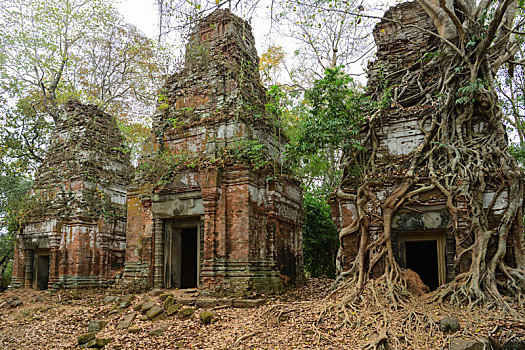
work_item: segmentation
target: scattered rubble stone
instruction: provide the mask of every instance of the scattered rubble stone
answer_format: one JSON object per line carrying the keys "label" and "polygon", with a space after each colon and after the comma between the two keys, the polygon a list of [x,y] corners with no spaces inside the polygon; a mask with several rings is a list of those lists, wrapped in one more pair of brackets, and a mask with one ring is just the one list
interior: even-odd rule
{"label": "scattered rubble stone", "polygon": [[440,328],[443,333],[456,332],[460,329],[460,326],[459,321],[457,317],[451,316],[453,317],[449,317],[443,318],[440,322]]}
{"label": "scattered rubble stone", "polygon": [[96,333],[94,332],[87,332],[89,333],[85,333],[78,336],[77,339],[79,345],[86,343],[91,340],[94,339],[95,339]]}
{"label": "scattered rubble stone", "polygon": [[163,291],[159,289],[154,289],[150,291],[149,294],[153,296],[158,296],[164,293],[163,292]]}
{"label": "scattered rubble stone", "polygon": [[164,293],[160,295],[159,294],[159,299],[162,301],[164,301],[169,297],[173,298],[173,294],[171,293]]}
{"label": "scattered rubble stone", "polygon": [[204,308],[211,308],[217,306],[219,302],[218,301],[217,299],[196,299],[195,303],[197,307]]}
{"label": "scattered rubble stone", "polygon": [[179,312],[181,310],[181,306],[179,305],[172,305],[168,307],[166,313],[169,317],[170,316],[174,314]]}
{"label": "scattered rubble stone", "polygon": [[44,300],[44,299],[42,295],[40,295],[36,296],[35,298],[33,298],[32,302],[43,302]]}
{"label": "scattered rubble stone", "polygon": [[117,296],[106,296],[105,298],[104,296],[103,302],[106,304],[114,302],[118,302],[119,301],[119,297]]}
{"label": "scattered rubble stone", "polygon": [[144,303],[140,302],[142,303],[136,304],[137,305],[133,306],[133,310],[136,311],[141,311],[142,307]]}
{"label": "scattered rubble stone", "polygon": [[151,336],[155,336],[162,335],[169,327],[169,325],[165,324],[163,325],[162,325],[153,329],[147,333]]}
{"label": "scattered rubble stone", "polygon": [[135,300],[136,296],[135,294],[129,294],[125,296],[124,299],[125,300],[131,302],[133,302]]}
{"label": "scattered rubble stone", "polygon": [[154,305],[147,313],[147,317],[152,320],[163,313],[163,309],[161,307]]}
{"label": "scattered rubble stone", "polygon": [[502,350],[521,350],[525,349],[525,340],[517,340],[513,339],[506,342],[503,347]]}
{"label": "scattered rubble stone", "polygon": [[205,312],[201,312],[199,316],[200,316],[201,321],[206,324],[210,324],[212,320],[215,315],[215,313],[210,311],[203,311]]}
{"label": "scattered rubble stone", "polygon": [[178,303],[182,305],[194,305],[196,303],[196,299],[194,298],[178,298],[176,299],[177,303]]}
{"label": "scattered rubble stone", "polygon": [[129,328],[129,327],[135,318],[136,316],[135,312],[124,316],[118,324],[117,323],[116,329],[124,329]]}
{"label": "scattered rubble stone", "polygon": [[15,301],[19,300],[19,297],[17,296],[12,296],[6,299],[6,300],[8,304],[10,304]]}
{"label": "scattered rubble stone", "polygon": [[175,298],[174,300],[173,296],[168,296],[164,301],[163,306],[166,310],[167,309],[175,303]]}
{"label": "scattered rubble stone", "polygon": [[107,321],[105,320],[91,320],[88,326],[88,332],[98,332],[103,329],[104,329],[107,324]]}
{"label": "scattered rubble stone", "polygon": [[240,299],[238,300],[234,299],[233,302],[233,307],[242,308],[253,308],[262,305],[266,302],[265,299]]}
{"label": "scattered rubble stone", "polygon": [[108,316],[117,314],[121,311],[119,310],[115,308],[116,309],[111,309],[107,314]]}
{"label": "scattered rubble stone", "polygon": [[132,303],[128,300],[125,300],[121,302],[119,306],[119,307],[124,309],[129,307],[131,304]]}
{"label": "scattered rubble stone", "polygon": [[91,340],[88,342],[79,346],[81,348],[94,348],[98,349],[103,348],[107,345],[112,341],[113,341],[113,338],[98,338]]}
{"label": "scattered rubble stone", "polygon": [[20,300],[13,300],[9,305],[13,308],[21,306],[24,303]]}
{"label": "scattered rubble stone", "polygon": [[191,316],[194,312],[194,309],[192,308],[183,308],[178,312],[178,316],[182,318],[186,318]]}
{"label": "scattered rubble stone", "polygon": [[450,350],[485,350],[486,348],[484,343],[478,340],[471,339],[453,338],[451,341],[450,346]]}
{"label": "scattered rubble stone", "polygon": [[155,302],[151,301],[144,303],[141,307],[141,312],[144,314],[146,314],[149,310],[155,306]]}

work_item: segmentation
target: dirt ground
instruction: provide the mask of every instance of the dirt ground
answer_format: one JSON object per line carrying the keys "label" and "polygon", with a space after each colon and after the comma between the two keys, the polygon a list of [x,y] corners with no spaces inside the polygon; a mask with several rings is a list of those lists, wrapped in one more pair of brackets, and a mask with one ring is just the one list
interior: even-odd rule
{"label": "dirt ground", "polygon": [[[118,313],[107,315],[116,303],[103,303],[104,296],[119,295],[107,289],[52,292],[48,291],[20,290],[0,294],[0,302],[15,295],[24,303],[17,307],[3,306],[0,310],[0,349],[72,349],[77,347],[77,336],[88,331],[88,325],[91,320],[108,320],[107,326],[97,333],[97,337],[114,339],[104,348],[109,349],[360,349],[371,340],[378,331],[366,326],[376,324],[370,320],[356,318],[356,323],[342,326],[341,319],[337,314],[331,313],[319,318],[328,303],[337,301],[325,299],[331,290],[332,280],[322,279],[310,279],[307,285],[292,289],[280,296],[268,298],[264,305],[254,308],[222,308],[214,310],[215,315],[211,324],[203,324],[198,315],[206,309],[197,309],[191,317],[183,320],[177,316],[165,317],[155,321],[141,320],[141,314],[131,308],[147,297],[161,305],[158,297],[138,293],[130,308],[118,309]],[[388,315],[388,336],[403,339],[403,349],[448,349],[451,338],[486,339],[489,334],[496,338],[511,337],[525,341],[525,318],[505,315],[495,310],[479,310],[470,311],[460,308],[445,307],[426,303],[424,298],[415,298],[410,310],[391,311]],[[455,315],[459,320],[461,328],[456,334],[443,334],[436,325],[442,318]],[[116,326],[123,316],[134,312],[138,314],[131,327],[139,328],[138,333],[130,334],[127,329],[116,330]],[[407,322],[408,318],[419,315],[429,315],[432,326],[419,322]],[[168,328],[162,335],[150,335],[149,331],[164,325]],[[173,290],[174,298],[188,296],[185,291]],[[414,324],[420,325],[414,330]]]}

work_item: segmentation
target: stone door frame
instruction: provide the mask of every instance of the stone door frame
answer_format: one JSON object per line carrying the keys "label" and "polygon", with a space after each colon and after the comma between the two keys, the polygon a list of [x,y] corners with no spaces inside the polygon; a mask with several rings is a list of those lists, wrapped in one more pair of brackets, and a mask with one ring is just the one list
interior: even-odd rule
{"label": "stone door frame", "polygon": [[[47,289],[49,285],[49,280],[51,271],[51,253],[50,249],[34,249],[32,256],[32,268],[31,287],[32,289],[41,290]],[[38,284],[39,272],[40,268],[39,265],[40,257],[48,257],[48,262],[47,266],[48,274],[47,278],[48,282],[46,288],[38,288]]]}
{"label": "stone door frame", "polygon": [[399,260],[401,266],[405,268],[407,263],[405,242],[412,242],[435,241],[437,248],[437,255],[438,277],[439,285],[446,283],[447,272],[446,265],[446,230],[440,231],[420,231],[412,232],[400,231],[396,232],[397,240],[398,262]]}
{"label": "stone door frame", "polygon": [[[173,264],[173,254],[180,254],[181,242],[177,242],[175,236],[185,228],[196,228],[197,242],[196,250],[197,254],[196,264],[197,264],[197,287],[200,287],[200,278],[202,266],[202,251],[203,219],[201,216],[191,216],[189,217],[172,218],[163,220],[164,224],[162,247],[163,251],[163,284],[164,288],[180,288],[181,281],[180,283],[182,263],[178,257],[179,263]],[[176,269],[175,274],[176,278],[175,285],[172,285],[172,275],[171,271]],[[173,251],[179,248],[179,252]]]}

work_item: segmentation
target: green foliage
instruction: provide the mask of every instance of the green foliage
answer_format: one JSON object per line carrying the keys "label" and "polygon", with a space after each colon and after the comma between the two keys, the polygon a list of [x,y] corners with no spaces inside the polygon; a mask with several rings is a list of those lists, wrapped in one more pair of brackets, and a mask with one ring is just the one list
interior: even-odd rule
{"label": "green foliage", "polygon": [[304,200],[304,206],[305,212],[303,228],[303,252],[304,264],[307,274],[313,277],[335,277],[335,260],[339,244],[337,229],[332,221],[329,205],[327,204],[326,197],[321,194],[306,192]]}
{"label": "green foliage", "polygon": [[227,150],[229,155],[237,160],[241,161],[245,161],[249,164],[256,170],[263,168],[270,164],[268,154],[266,147],[257,140],[248,140],[245,139],[237,141],[232,145],[228,146]]}
{"label": "green foliage", "polygon": [[[13,269],[13,261],[12,256],[5,264],[5,268],[4,266],[0,266],[0,279],[1,277],[0,286],[0,291],[2,291],[6,290],[9,285],[11,281]],[[0,236],[0,240],[4,238]]]}
{"label": "green foliage", "polygon": [[179,171],[185,169],[214,168],[220,168],[228,164],[241,163],[246,164],[256,171],[272,165],[265,145],[256,140],[241,139],[225,146],[219,146],[213,155],[201,153],[195,153],[184,150],[173,151],[168,149],[161,152],[156,152],[144,159],[138,164],[137,171],[137,178],[144,183],[154,183],[161,187],[169,184],[173,179],[174,174]]}
{"label": "green foliage", "polygon": [[[150,121],[143,116],[152,113],[155,103],[155,90],[159,83],[160,70],[156,61],[157,47],[135,27],[125,23],[113,7],[113,1],[97,0],[9,0],[0,9],[0,96],[6,96],[10,103],[25,104],[24,113],[11,113],[18,125],[23,124],[27,128],[39,121],[37,132],[41,138],[48,136],[49,128],[42,127],[42,114],[56,121],[62,103],[72,98],[101,106],[118,120],[130,147],[138,149],[137,140],[144,139]],[[17,142],[26,143],[33,141],[33,134],[19,133]],[[52,127],[52,120],[45,120]]]}
{"label": "green foliage", "polygon": [[474,100],[473,96],[475,92],[476,92],[487,87],[487,84],[482,80],[478,78],[475,82],[471,83],[468,85],[460,87],[457,92],[457,97],[458,97],[455,102],[457,104],[464,104],[475,101]]}
{"label": "green foliage", "polygon": [[21,177],[19,173],[4,169],[0,173],[0,217],[1,223],[8,233],[15,234],[18,230],[20,221],[24,211],[27,206],[27,193],[32,183],[31,181],[25,178]]}
{"label": "green foliage", "polygon": [[18,173],[23,176],[34,171],[44,156],[44,151],[48,141],[48,137],[52,123],[49,117],[35,106],[29,98],[19,100],[16,106],[12,107],[6,107],[0,110],[0,167],[7,169],[11,172]]}
{"label": "green foliage", "polygon": [[189,160],[187,155],[174,153],[169,150],[165,150],[161,152],[156,152],[148,157],[143,159],[138,165],[137,169],[137,173],[139,180],[144,182],[155,183],[160,186],[164,186],[168,184],[173,173],[184,165]]}
{"label": "green foliage", "polygon": [[515,158],[522,169],[525,169],[525,144],[523,143],[522,143],[518,145],[513,145],[509,146],[509,150],[513,157]]}
{"label": "green foliage", "polygon": [[31,185],[30,181],[19,176],[19,173],[4,169],[0,171],[0,224],[3,228],[0,228],[0,291],[5,290],[11,279],[13,254],[16,235],[18,231],[20,223],[26,211],[28,197],[27,192]]}
{"label": "green foliage", "polygon": [[338,185],[341,173],[339,167],[343,152],[360,148],[359,133],[359,125],[363,120],[363,116],[372,105],[368,98],[358,89],[351,78],[343,70],[344,66],[333,69],[327,69],[323,78],[316,81],[311,89],[307,90],[305,94],[305,101],[295,109],[297,120],[296,131],[290,134],[291,142],[288,151],[289,158],[295,162],[300,177],[306,178],[305,185],[307,189],[320,186],[329,191]]}
{"label": "green foliage", "polygon": [[303,129],[299,142],[301,151],[307,154],[314,154],[319,148],[330,147],[346,150],[359,145],[357,137],[359,130],[359,124],[363,120],[362,113],[369,103],[362,93],[357,91],[352,79],[343,70],[344,66],[333,69],[326,69],[324,78],[315,82],[313,88],[308,90],[305,96],[310,105],[309,116],[300,127]]}
{"label": "green foliage", "polygon": [[268,103],[266,104],[265,108],[271,118],[277,122],[281,120],[285,111],[283,104],[286,100],[286,93],[281,86],[277,85],[271,85],[267,91],[267,95],[269,99]]}

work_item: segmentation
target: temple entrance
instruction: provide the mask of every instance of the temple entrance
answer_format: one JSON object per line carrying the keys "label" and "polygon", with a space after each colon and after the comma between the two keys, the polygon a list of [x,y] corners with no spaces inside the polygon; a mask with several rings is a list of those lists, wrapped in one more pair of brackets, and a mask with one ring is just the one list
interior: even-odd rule
{"label": "temple entrance", "polygon": [[34,252],[33,261],[33,273],[32,288],[40,290],[44,290],[48,288],[49,276],[49,261],[50,255],[49,250],[44,250],[40,251],[38,250]]}
{"label": "temple entrance", "polygon": [[440,233],[431,233],[422,232],[420,233],[398,233],[398,259],[401,267],[410,269],[416,272],[424,283],[432,290],[437,289],[441,284],[445,283],[446,274],[445,253],[445,241],[444,234]]}
{"label": "temple entrance", "polygon": [[406,249],[407,267],[418,273],[423,282],[432,290],[436,290],[439,285],[437,253],[437,240],[432,241],[410,241],[406,242]]}
{"label": "temple entrance", "polygon": [[164,284],[165,288],[193,288],[198,287],[199,282],[200,264],[200,230],[198,222],[187,223],[167,222],[166,226],[164,244]]}

